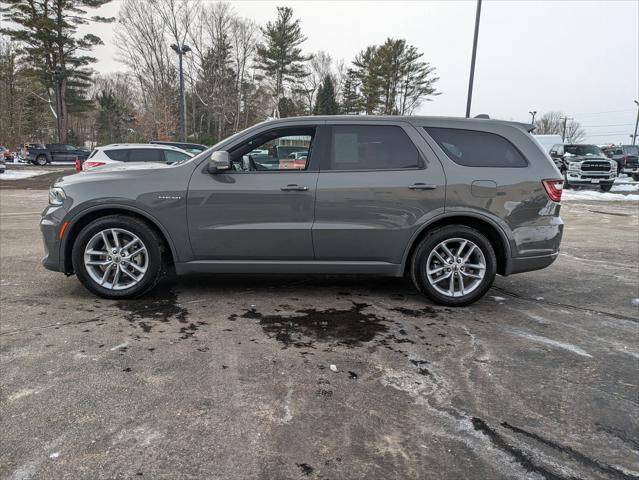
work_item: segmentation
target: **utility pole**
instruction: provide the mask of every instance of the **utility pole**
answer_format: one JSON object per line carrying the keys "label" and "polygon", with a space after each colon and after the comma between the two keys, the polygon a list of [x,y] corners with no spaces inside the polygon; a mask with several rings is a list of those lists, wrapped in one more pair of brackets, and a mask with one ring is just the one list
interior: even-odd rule
{"label": "utility pole", "polygon": [[634,102],[637,106],[638,108],[637,113],[637,117],[634,130],[632,145],[635,145],[637,138],[637,134],[639,123],[639,102],[638,100],[634,100]]}
{"label": "utility pole", "polygon": [[183,55],[192,50],[188,45],[183,44],[180,46],[172,43],[171,48],[179,55],[179,87],[180,91],[179,102],[179,141],[184,142],[186,138],[185,129],[186,131],[185,122],[185,116],[186,118],[185,109],[184,82],[183,69]]}
{"label": "utility pole", "polygon": [[532,118],[530,123],[534,125],[535,121],[535,117],[537,113],[537,111],[529,111],[529,114],[530,112]]}
{"label": "utility pole", "polygon": [[476,52],[478,39],[478,35],[482,0],[477,0],[477,4],[475,24],[473,44],[470,73],[469,81],[467,102],[466,111],[466,118],[470,118],[470,113],[472,100],[472,96],[474,77],[475,64],[476,58]]}
{"label": "utility pole", "polygon": [[566,116],[562,118],[563,122],[562,138],[562,142],[565,142],[566,133],[567,123],[568,120],[573,120],[573,118],[570,118]]}

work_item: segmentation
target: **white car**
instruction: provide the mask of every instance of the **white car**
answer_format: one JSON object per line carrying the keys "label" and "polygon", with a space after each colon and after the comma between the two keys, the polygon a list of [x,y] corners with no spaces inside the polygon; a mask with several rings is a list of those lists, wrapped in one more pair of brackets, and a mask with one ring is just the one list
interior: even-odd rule
{"label": "white car", "polygon": [[85,170],[110,164],[122,162],[146,162],[169,163],[175,163],[183,161],[193,157],[194,155],[179,148],[167,145],[153,144],[113,144],[105,146],[96,147],[82,164],[81,170]]}

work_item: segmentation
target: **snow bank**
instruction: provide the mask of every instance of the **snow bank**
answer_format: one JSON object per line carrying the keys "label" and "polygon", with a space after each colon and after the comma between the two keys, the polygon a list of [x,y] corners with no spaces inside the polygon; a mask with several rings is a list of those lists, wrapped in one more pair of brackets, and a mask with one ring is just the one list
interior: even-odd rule
{"label": "snow bank", "polygon": [[17,170],[11,169],[7,169],[4,173],[0,173],[0,180],[17,180],[37,176],[45,174],[50,173],[50,171],[44,170],[38,170],[24,169]]}
{"label": "snow bank", "polygon": [[[639,202],[639,194],[627,194],[604,192],[597,190],[564,190],[562,194],[562,201],[630,201]],[[633,190],[638,192],[639,190]]]}

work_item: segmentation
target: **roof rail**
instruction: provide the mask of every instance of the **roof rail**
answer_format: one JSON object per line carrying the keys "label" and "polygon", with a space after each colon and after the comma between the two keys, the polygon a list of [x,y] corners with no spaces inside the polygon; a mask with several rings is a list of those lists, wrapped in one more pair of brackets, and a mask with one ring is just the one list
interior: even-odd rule
{"label": "roof rail", "polygon": [[474,118],[481,119],[490,119],[489,115],[487,114],[479,114],[474,117]]}

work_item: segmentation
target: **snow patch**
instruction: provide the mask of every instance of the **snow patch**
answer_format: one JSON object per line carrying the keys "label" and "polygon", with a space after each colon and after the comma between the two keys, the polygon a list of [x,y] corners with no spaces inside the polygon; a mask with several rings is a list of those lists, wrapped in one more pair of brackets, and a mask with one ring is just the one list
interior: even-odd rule
{"label": "snow patch", "polygon": [[593,190],[564,190],[562,194],[562,200],[573,201],[633,201],[635,202],[639,201],[639,194],[620,194],[608,192],[604,192]]}
{"label": "snow patch", "polygon": [[49,458],[54,459],[58,458],[60,454],[60,452],[56,452],[52,453],[49,457]]}
{"label": "snow patch", "polygon": [[563,349],[584,357],[592,358],[592,355],[587,352],[579,347],[571,344],[549,339],[548,338],[525,332],[520,332],[514,331],[513,334],[526,339],[531,340],[535,342],[541,343],[558,348]]}
{"label": "snow patch", "polygon": [[45,174],[50,173],[50,171],[44,170],[19,170],[8,169],[4,173],[0,173],[0,180],[18,180],[28,178]]}

